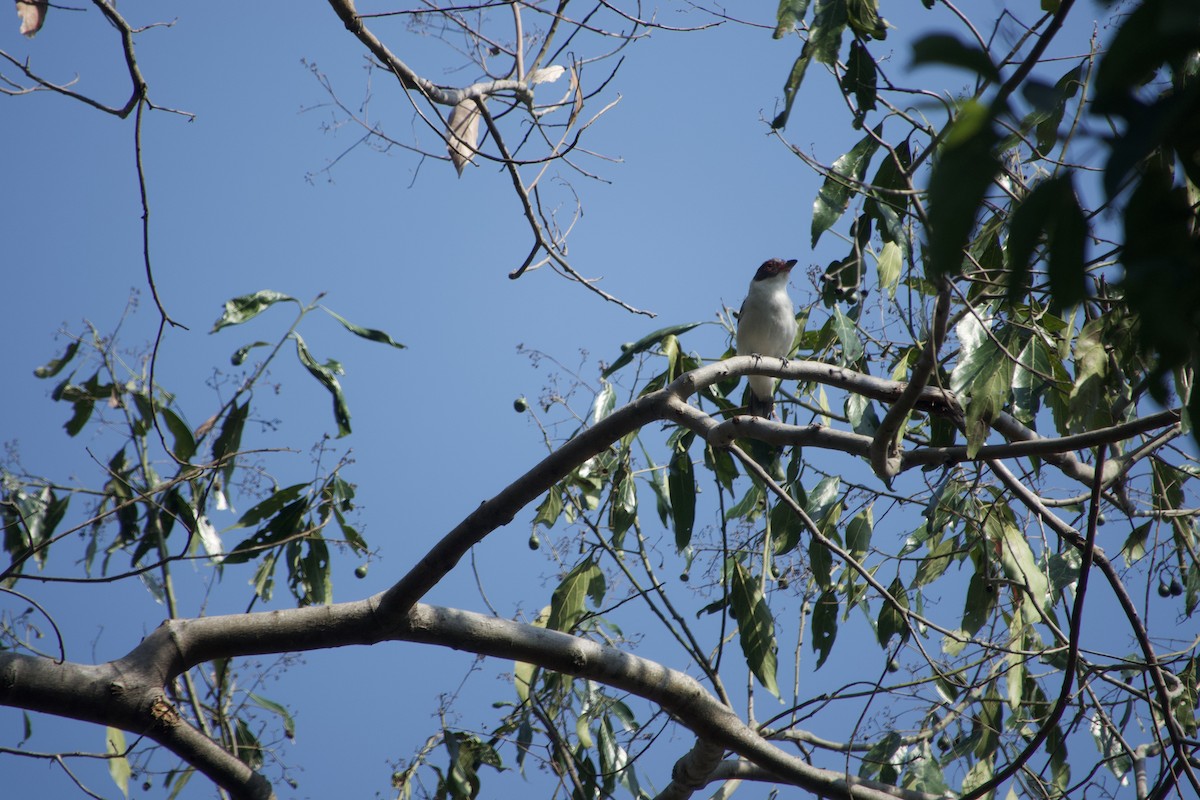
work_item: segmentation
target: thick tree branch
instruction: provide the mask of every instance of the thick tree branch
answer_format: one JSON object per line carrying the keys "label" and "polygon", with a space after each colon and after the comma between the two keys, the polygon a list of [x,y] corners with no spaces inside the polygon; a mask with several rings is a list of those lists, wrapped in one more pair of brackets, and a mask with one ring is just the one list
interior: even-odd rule
{"label": "thick tree branch", "polygon": [[127,729],[145,735],[177,752],[237,798],[265,798],[271,795],[267,781],[181,720],[162,694],[162,685],[182,671],[209,660],[277,652],[312,650],[390,640],[439,645],[472,653],[528,662],[562,673],[587,678],[636,694],[662,707],[708,743],[741,754],[779,779],[826,797],[868,800],[935,800],[935,796],[888,786],[814,767],[801,759],[787,754],[763,738],[690,676],[617,649],[543,628],[470,612],[418,604],[400,621],[377,614],[376,598],[322,607],[166,621],[123,659],[97,666],[55,662],[21,654],[0,654],[0,703]]}

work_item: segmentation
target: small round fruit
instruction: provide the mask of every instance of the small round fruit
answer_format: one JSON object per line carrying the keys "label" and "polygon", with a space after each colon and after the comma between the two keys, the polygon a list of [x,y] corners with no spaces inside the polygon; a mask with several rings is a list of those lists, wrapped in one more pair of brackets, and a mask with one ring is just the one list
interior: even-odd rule
{"label": "small round fruit", "polygon": [[516,398],[513,402],[513,408],[518,413],[525,413],[528,409],[528,400],[523,396]]}
{"label": "small round fruit", "polygon": [[528,542],[528,546],[530,550],[538,550],[540,547],[540,541],[537,535],[536,531],[531,533]]}
{"label": "small round fruit", "polygon": [[355,568],[354,573],[357,578],[362,579],[366,577],[368,573],[368,564],[361,564]]}
{"label": "small round fruit", "polygon": [[1160,582],[1157,588],[1157,592],[1160,597],[1166,597],[1170,596],[1170,586],[1165,582]]}
{"label": "small round fruit", "polygon": [[894,673],[900,670],[900,665],[897,659],[893,658],[888,661],[887,668],[888,673]]}
{"label": "small round fruit", "polygon": [[1183,594],[1183,587],[1181,583],[1178,579],[1173,579],[1170,584],[1169,589],[1170,595],[1177,597]]}

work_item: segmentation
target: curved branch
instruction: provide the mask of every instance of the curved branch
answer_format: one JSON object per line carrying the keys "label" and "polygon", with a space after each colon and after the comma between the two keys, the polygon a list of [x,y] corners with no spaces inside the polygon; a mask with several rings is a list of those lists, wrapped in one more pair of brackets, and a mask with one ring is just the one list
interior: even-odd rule
{"label": "curved branch", "polygon": [[421,76],[388,49],[363,23],[354,6],[353,0],[329,0],[330,5],[346,27],[377,59],[391,70],[404,88],[417,91],[432,103],[449,106],[453,106],[469,99],[482,99],[489,95],[507,91],[512,92],[525,102],[532,102],[532,93],[525,81],[504,79],[477,83],[462,89],[457,89],[442,87]]}
{"label": "curved branch", "polygon": [[900,447],[903,423],[913,409],[936,369],[939,352],[945,338],[950,305],[950,282],[943,278],[930,328],[929,337],[902,395],[889,409],[874,436],[870,446],[870,463],[876,475],[887,484],[903,469]]}

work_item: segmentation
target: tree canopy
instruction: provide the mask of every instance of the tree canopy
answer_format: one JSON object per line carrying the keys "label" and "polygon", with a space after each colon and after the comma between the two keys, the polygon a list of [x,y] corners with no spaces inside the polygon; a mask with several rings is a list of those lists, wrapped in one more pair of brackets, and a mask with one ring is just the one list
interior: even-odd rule
{"label": "tree canopy", "polygon": [[[331,0],[324,28],[364,57],[366,93],[308,60],[330,131],[355,131],[320,174],[335,180],[342,158],[399,156],[414,167],[406,202],[421,205],[423,170],[454,170],[463,199],[483,191],[524,243],[497,245],[486,265],[454,261],[459,239],[488,240],[491,219],[453,213],[440,229],[402,231],[445,248],[450,299],[419,300],[429,315],[380,323],[339,305],[337,296],[298,297],[289,286],[232,292],[209,332],[184,327],[198,313],[184,293],[163,291],[150,141],[184,135],[159,123],[194,115],[168,106],[138,53],[149,36],[171,37],[145,10],[91,0],[85,23],[106,30],[129,99],[103,97],[71,80],[71,52],[37,53],[72,10],[17,0],[28,56],[0,48],[0,88],[11,119],[39,113],[34,97],[117,118],[132,142],[140,278],[155,317],[146,345],[126,344],[124,326],[67,325],[59,349],[34,370],[71,443],[71,460],[46,473],[24,465],[22,421],[11,417],[0,507],[7,564],[0,560],[0,703],[22,713],[0,742],[4,762],[49,761],[86,795],[104,794],[87,771],[98,761],[121,793],[258,798],[306,794],[306,778],[288,756],[317,690],[273,691],[272,682],[310,669],[294,656],[354,647],[385,676],[397,655],[500,679],[401,714],[394,724],[415,743],[369,783],[403,797],[465,798],[516,791],[546,798],[796,796],[880,799],[1115,796],[1143,799],[1200,795],[1200,625],[1195,369],[1200,348],[1200,10],[1192,0],[1148,0],[1090,7],[1068,0],[993,12],[932,0],[896,11],[874,0],[782,0],[777,7],[653,9],[594,0],[363,7]],[[818,191],[770,198],[795,220],[785,239],[812,252],[790,358],[735,356],[736,309],[703,292],[718,267],[689,268],[688,284],[716,320],[659,319],[633,277],[620,290],[593,277],[582,212],[615,168],[606,154],[631,53],[745,35],[793,61],[783,75],[738,75],[741,90],[782,96],[757,122],[776,164],[817,176]],[[478,407],[498,400],[455,335],[498,336],[465,319],[457,297],[488,297],[476,274],[500,269],[521,293],[537,273],[556,273],[572,313],[611,312],[605,350],[573,367],[571,330],[553,332],[558,352],[523,348],[546,388],[511,402],[521,429],[468,437],[440,402],[451,393]],[[395,431],[362,427],[342,349],[370,350],[368,371],[399,372],[421,346],[437,352],[434,370],[388,394]],[[56,717],[103,728],[105,748],[34,750],[36,729]],[[689,138],[684,86],[659,86],[660,117],[629,136]],[[409,498],[402,477],[444,463],[404,443],[424,435],[447,444],[440,497]],[[350,442],[394,436],[390,487],[359,476]],[[304,380],[327,400],[315,446],[285,426],[301,409],[286,387]],[[86,657],[61,603],[104,617],[105,657]],[[744,376],[780,377],[776,418],[747,416]],[[503,455],[517,435],[544,449],[482,480],[480,451]],[[171,343],[203,336],[229,356],[226,364],[180,364]],[[545,580],[496,605],[487,588],[536,561]],[[150,610],[124,619],[114,586],[151,598]],[[440,505],[443,528],[413,536],[423,505]],[[740,202],[716,178],[702,185],[717,210]],[[356,674],[348,677],[364,710],[383,688]],[[339,740],[379,737],[346,712]],[[339,263],[336,276],[371,282],[372,264]],[[739,152],[710,152],[696,174],[737,163]],[[427,702],[433,675],[410,679],[402,694]],[[818,132],[843,144],[831,159],[806,142]],[[351,249],[366,229],[319,232]],[[745,282],[767,254],[745,252]],[[304,772],[337,771],[336,754]]]}

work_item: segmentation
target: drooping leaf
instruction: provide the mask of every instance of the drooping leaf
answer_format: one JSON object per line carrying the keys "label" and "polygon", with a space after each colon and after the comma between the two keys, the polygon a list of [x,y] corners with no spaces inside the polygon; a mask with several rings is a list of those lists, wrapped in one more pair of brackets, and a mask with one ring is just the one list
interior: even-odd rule
{"label": "drooping leaf", "polygon": [[112,727],[105,727],[106,752],[109,756],[107,760],[109,773],[114,783],[120,790],[125,797],[129,796],[128,786],[132,773],[132,769],[125,755],[127,748],[124,732],[118,728]]}
{"label": "drooping leaf", "polygon": [[586,612],[585,598],[590,597],[597,606],[602,601],[606,588],[604,574],[592,559],[588,558],[575,567],[560,583],[552,595],[549,617],[546,624],[547,629],[565,632],[572,630]]}
{"label": "drooping leaf", "polygon": [[831,590],[833,586],[832,577],[832,555],[828,548],[814,537],[810,539],[808,548],[809,566],[815,584],[824,590]]}
{"label": "drooping leaf", "polygon": [[830,653],[837,634],[839,602],[836,592],[826,591],[821,594],[813,605],[812,622],[812,644],[813,650],[818,656],[814,669],[820,669]]}
{"label": "drooping leaf", "polygon": [[389,345],[398,349],[406,349],[406,346],[396,341],[387,333],[381,330],[362,327],[350,322],[335,312],[321,305],[323,310],[338,321],[349,331],[360,337],[373,341]]}
{"label": "drooping leaf", "polygon": [[856,365],[864,354],[864,346],[860,335],[853,319],[838,306],[834,306],[831,317],[832,325],[842,349],[841,359],[843,364],[850,366]]}
{"label": "drooping leaf", "polygon": [[809,42],[812,46],[814,58],[820,63],[832,66],[837,63],[841,48],[842,36],[848,21],[847,0],[817,0],[813,19],[809,31]]}
{"label": "drooping leaf", "polygon": [[254,526],[279,512],[284,506],[297,500],[310,484],[300,483],[276,491],[247,511],[232,527],[234,529]]}
{"label": "drooping leaf", "polygon": [[288,542],[294,542],[304,529],[304,516],[309,507],[309,499],[303,497],[283,507],[252,535],[240,543],[224,557],[224,563],[231,564],[244,563],[256,557],[269,548]]}
{"label": "drooping leaf", "polygon": [[694,469],[687,449],[694,435],[689,433],[676,444],[669,463],[667,483],[669,488],[670,503],[677,550],[682,551],[690,544],[695,518],[696,490]]}
{"label": "drooping leaf", "polygon": [[249,399],[240,406],[235,404],[230,410],[212,447],[213,460],[219,461],[227,459],[224,469],[225,483],[228,487],[230,478],[235,467],[235,459],[231,458],[240,448],[240,442],[244,427],[249,411]]}
{"label": "drooping leaf", "polygon": [[250,351],[256,347],[270,346],[270,342],[260,341],[256,341],[241,347],[231,355],[230,360],[231,365],[236,366],[241,366],[245,361]]}
{"label": "drooping leaf", "polygon": [[871,508],[868,508],[851,519],[846,528],[846,545],[851,556],[860,561],[867,553],[870,547],[873,525]]}
{"label": "drooping leaf", "polygon": [[884,601],[879,614],[876,631],[878,642],[882,648],[887,648],[892,637],[898,635],[903,643],[909,638],[910,631],[906,617],[901,609],[905,610],[909,609],[909,600],[903,583],[896,577],[888,587],[888,593],[896,602],[896,606],[890,602]]}
{"label": "drooping leaf", "polygon": [[159,411],[160,416],[174,440],[172,448],[173,455],[181,461],[186,462],[196,453],[197,445],[190,429],[172,409],[163,406]]}
{"label": "drooping leaf", "polygon": [[475,98],[468,98],[455,105],[450,115],[446,137],[449,155],[460,177],[466,164],[472,161],[477,149],[481,113]]}
{"label": "drooping leaf", "polygon": [[957,274],[961,271],[964,249],[969,239],[986,191],[1001,167],[994,151],[998,138],[992,124],[992,110],[974,101],[968,101],[960,109],[951,125],[934,164],[928,187],[929,243],[928,273],[934,278]]}
{"label": "drooping leaf", "polygon": [[999,334],[995,331],[989,332],[975,315],[966,315],[954,330],[961,344],[959,360],[951,374],[951,386],[953,391],[966,398],[966,431],[968,443],[968,456],[973,458],[990,434],[990,425],[1006,404],[1011,385],[1012,366],[996,342]]}
{"label": "drooping leaf", "polygon": [[806,42],[802,48],[801,53],[794,62],[784,86],[784,107],[774,119],[771,124],[772,129],[781,129],[785,127],[791,112],[795,98],[803,80],[812,56],[812,49],[809,42]]}
{"label": "drooping leaf", "polygon": [[46,364],[35,369],[33,374],[38,378],[47,378],[55,376],[71,361],[76,354],[80,345],[79,340],[73,340],[66,348],[62,356],[51,360]]}
{"label": "drooping leaf", "polygon": [[889,298],[894,298],[901,274],[903,263],[901,248],[894,242],[886,242],[877,258],[877,266],[878,284],[881,291],[885,292]]}
{"label": "drooping leaf", "polygon": [[[887,25],[879,14],[878,0],[846,0],[847,15],[850,26],[860,36],[882,40],[886,39]],[[857,43],[857,39],[851,44]]]}
{"label": "drooping leaf", "polygon": [[19,33],[29,38],[34,37],[44,24],[49,5],[48,0],[16,0],[16,10],[21,23]]}
{"label": "drooping leaf", "polygon": [[543,525],[548,528],[552,528],[563,511],[562,486],[555,486],[549,490],[546,497],[536,510],[535,517],[533,521],[533,525]]}
{"label": "drooping leaf", "polygon": [[809,4],[809,0],[780,0],[777,12],[777,24],[773,34],[773,39],[779,39],[794,31],[798,23],[802,21]]}
{"label": "drooping leaf", "polygon": [[988,54],[975,44],[965,42],[952,34],[934,33],[922,37],[913,43],[913,66],[928,64],[943,64],[967,69],[990,81],[999,80],[999,73]]}
{"label": "drooping leaf", "polygon": [[1037,148],[1036,154],[1048,156],[1058,142],[1058,128],[1062,121],[1067,103],[1077,95],[1082,85],[1082,77],[1084,64],[1080,63],[1060,77],[1038,109],[1036,126]]}
{"label": "drooping leaf", "polygon": [[257,706],[278,716],[283,724],[285,736],[289,739],[295,739],[295,721],[287,708],[279,703],[275,702],[253,692],[247,692],[247,698]]}
{"label": "drooping leaf", "polygon": [[334,415],[338,430],[338,438],[351,434],[350,419],[350,413],[334,369],[327,365],[322,365],[314,359],[300,335],[293,331],[290,335],[296,342],[298,357],[304,367],[330,392],[333,402]]}
{"label": "drooping leaf", "polygon": [[1123,544],[1120,552],[1127,566],[1131,566],[1146,554],[1145,544],[1150,533],[1151,523],[1147,522],[1134,528]]}
{"label": "drooping leaf", "polygon": [[776,681],[777,651],[773,620],[758,580],[747,571],[745,567],[731,557],[725,564],[729,582],[729,598],[739,629],[739,640],[749,668],[762,685],[775,696],[780,697]]}
{"label": "drooping leaf", "polygon": [[[996,522],[995,526],[1001,528],[997,543],[1002,567],[1007,578],[1019,586],[1026,587],[1032,600],[1047,613],[1051,613],[1054,602],[1048,579],[1038,563],[1024,535],[1016,526],[1006,522]],[[995,518],[989,517],[986,526]]]}
{"label": "drooping leaf", "polygon": [[695,322],[669,326],[650,333],[635,342],[626,344],[621,347],[622,354],[610,365],[602,371],[601,377],[608,378],[617,371],[631,362],[634,356],[657,345],[668,336],[678,336],[698,326],[707,323]]}
{"label": "drooping leaf", "polygon": [[877,150],[882,134],[882,122],[848,151],[834,162],[814,202],[811,232],[811,245],[815,246],[822,233],[830,228],[844,214],[852,195],[859,192],[872,156]]}
{"label": "drooping leaf", "polygon": [[290,296],[271,290],[262,290],[255,293],[236,297],[226,301],[222,315],[215,323],[210,333],[214,333],[226,327],[241,324],[250,320],[274,304],[281,302],[299,302]]}

